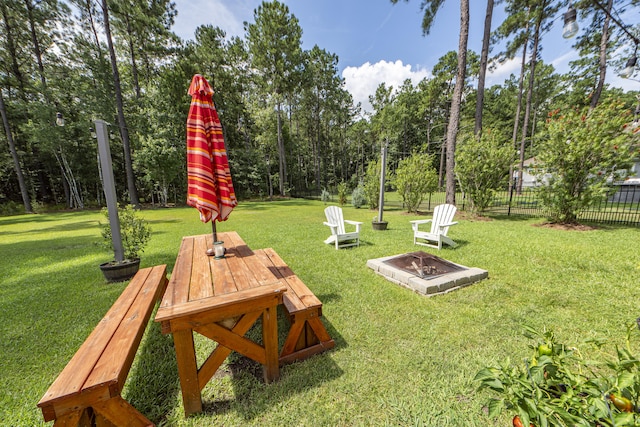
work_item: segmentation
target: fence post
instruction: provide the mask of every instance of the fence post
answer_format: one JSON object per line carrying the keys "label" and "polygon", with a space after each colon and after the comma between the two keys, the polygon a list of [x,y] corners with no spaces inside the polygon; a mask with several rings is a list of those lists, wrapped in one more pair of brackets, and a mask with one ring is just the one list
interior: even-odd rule
{"label": "fence post", "polygon": [[509,201],[508,206],[508,211],[507,215],[510,216],[510,214],[512,202],[514,187],[516,186],[512,185],[510,187]]}

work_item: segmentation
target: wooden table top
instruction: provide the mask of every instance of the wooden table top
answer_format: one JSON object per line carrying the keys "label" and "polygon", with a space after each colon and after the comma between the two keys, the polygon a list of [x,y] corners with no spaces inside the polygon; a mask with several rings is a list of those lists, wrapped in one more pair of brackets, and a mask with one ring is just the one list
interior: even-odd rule
{"label": "wooden table top", "polygon": [[273,270],[264,265],[236,232],[218,232],[218,238],[223,241],[226,251],[225,258],[217,259],[206,254],[207,249],[212,247],[212,234],[183,237],[178,256],[166,290],[156,316],[155,320],[163,323],[163,332],[169,332],[169,321],[203,312],[217,313],[216,317],[223,318],[233,316],[235,308],[244,302],[248,302],[257,298],[264,298],[265,294],[286,292],[286,287],[278,278]]}

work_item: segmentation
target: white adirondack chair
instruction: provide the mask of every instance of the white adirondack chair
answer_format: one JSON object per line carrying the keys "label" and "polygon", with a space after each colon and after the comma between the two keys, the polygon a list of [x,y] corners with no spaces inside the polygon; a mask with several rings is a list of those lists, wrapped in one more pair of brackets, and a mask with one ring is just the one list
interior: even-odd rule
{"label": "white adirondack chair", "polygon": [[[335,244],[336,249],[352,246],[359,246],[359,233],[362,222],[346,220],[343,217],[343,213],[341,208],[337,206],[330,206],[325,209],[325,213],[327,221],[323,223],[331,228],[331,236],[323,242],[327,244]],[[355,232],[345,232],[345,223],[355,226]]]}
{"label": "white adirondack chair", "polygon": [[[458,246],[452,239],[447,236],[449,227],[458,223],[452,221],[457,209],[454,205],[448,204],[443,204],[435,207],[432,219],[411,221],[414,234],[414,244],[422,245],[441,249],[444,243],[452,247]],[[431,223],[431,228],[429,232],[423,231],[419,231],[419,225],[428,223]]]}

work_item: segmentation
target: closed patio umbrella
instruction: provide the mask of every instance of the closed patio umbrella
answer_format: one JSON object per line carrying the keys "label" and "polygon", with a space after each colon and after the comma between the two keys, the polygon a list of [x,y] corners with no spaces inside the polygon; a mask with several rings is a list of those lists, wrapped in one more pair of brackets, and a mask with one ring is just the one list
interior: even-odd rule
{"label": "closed patio umbrella", "polygon": [[216,221],[225,221],[237,203],[232,181],[221,124],[212,99],[213,91],[206,79],[197,73],[193,78],[188,91],[192,98],[187,123],[187,163],[188,189],[187,204],[197,208],[202,222],[212,221],[213,241],[217,242]]}

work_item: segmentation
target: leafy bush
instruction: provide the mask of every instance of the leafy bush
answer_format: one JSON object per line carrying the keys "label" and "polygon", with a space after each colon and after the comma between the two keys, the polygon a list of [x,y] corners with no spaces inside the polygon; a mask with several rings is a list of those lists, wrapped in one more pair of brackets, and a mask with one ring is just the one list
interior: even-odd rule
{"label": "leafy bush", "polygon": [[622,177],[630,165],[640,134],[624,130],[628,122],[632,119],[630,111],[620,102],[612,101],[601,104],[591,111],[587,108],[555,110],[549,113],[546,126],[547,136],[540,144],[537,159],[539,166],[537,174],[541,182],[546,182],[539,189],[540,198],[549,211],[549,221],[564,223],[576,223],[580,212],[604,198],[610,190],[611,184]]}
{"label": "leafy bush", "polygon": [[[581,350],[557,342],[552,331],[541,333],[531,328],[526,328],[525,336],[536,341],[531,347],[532,355],[521,364],[513,365],[508,358],[498,367],[486,367],[479,371],[475,378],[480,384],[479,389],[489,389],[500,396],[488,401],[489,416],[494,417],[506,410],[519,417],[523,425],[528,426],[531,422],[535,427],[552,426],[640,426],[640,414],[636,413],[640,395],[640,354],[634,354],[630,344],[632,332],[636,329],[633,324],[628,326],[626,344],[621,347],[615,346],[616,360],[607,360],[603,362],[590,361]],[[607,342],[592,340],[586,343],[600,349]]]}
{"label": "leafy bush", "polygon": [[414,153],[411,156],[400,161],[393,182],[407,209],[407,212],[416,212],[424,197],[437,189],[438,181],[437,173],[433,165],[433,156],[425,153],[424,154]]}
{"label": "leafy bush", "polygon": [[0,204],[0,216],[7,216],[20,214],[25,212],[24,204],[12,201],[7,201]]}
{"label": "leafy bush", "polygon": [[346,204],[347,202],[347,193],[348,189],[347,187],[347,183],[343,181],[342,181],[338,184],[337,188],[338,194],[338,203],[342,206]]}
{"label": "leafy bush", "polygon": [[503,187],[509,175],[509,168],[513,160],[514,152],[505,137],[487,128],[479,139],[472,134],[468,134],[463,137],[456,151],[456,174],[462,188],[471,201],[471,209],[474,213],[483,212],[490,204],[496,191]]}
{"label": "leafy bush", "polygon": [[[367,204],[370,209],[376,209],[378,208],[380,192],[380,176],[381,172],[380,161],[378,158],[370,161],[365,172],[364,181],[359,185],[363,185]],[[388,182],[392,181],[392,174],[389,168],[387,166],[385,173],[385,187]]]}
{"label": "leafy bush", "polygon": [[[139,254],[144,250],[150,238],[151,232],[150,227],[145,219],[139,217],[133,205],[128,205],[124,208],[118,207],[118,214],[120,225],[120,229],[124,253],[124,260],[130,260],[139,258]],[[108,209],[104,207],[101,212],[108,221],[105,223],[100,223],[102,239],[101,246],[112,251],[114,251]]]}
{"label": "leafy bush", "polygon": [[325,203],[325,204],[331,200],[331,194],[326,189],[322,189],[321,196],[321,201]]}
{"label": "leafy bush", "polygon": [[365,198],[369,208],[374,209],[378,208],[380,187],[380,161],[377,159],[373,159],[367,166],[367,170],[366,170],[363,183],[358,185],[362,185]]}
{"label": "leafy bush", "polygon": [[367,200],[364,188],[361,182],[353,191],[352,194],[352,204],[355,208],[359,208],[362,207],[366,202]]}

